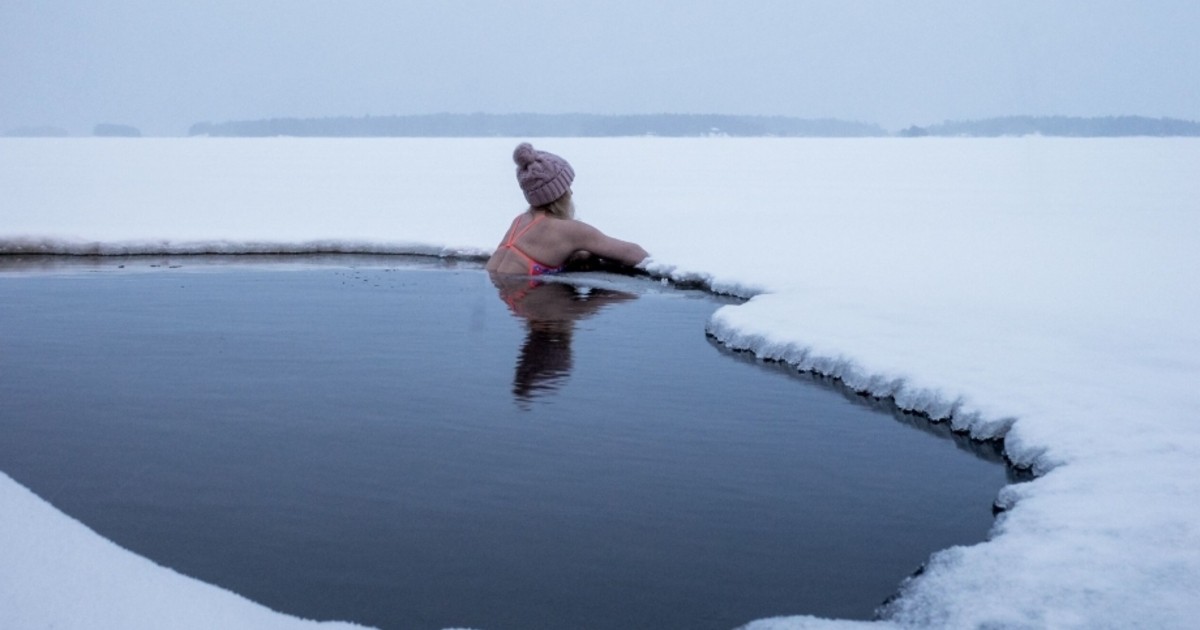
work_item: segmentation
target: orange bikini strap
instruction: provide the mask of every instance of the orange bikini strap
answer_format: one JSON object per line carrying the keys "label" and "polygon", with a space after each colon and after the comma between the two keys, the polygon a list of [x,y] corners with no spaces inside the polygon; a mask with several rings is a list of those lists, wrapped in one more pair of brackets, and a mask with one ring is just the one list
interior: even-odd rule
{"label": "orange bikini strap", "polygon": [[515,232],[516,227],[521,217],[519,215],[515,218],[511,228],[510,229],[511,236],[506,244],[512,246],[516,240],[522,236],[538,222],[547,216],[543,214],[536,217],[522,229],[518,232]]}

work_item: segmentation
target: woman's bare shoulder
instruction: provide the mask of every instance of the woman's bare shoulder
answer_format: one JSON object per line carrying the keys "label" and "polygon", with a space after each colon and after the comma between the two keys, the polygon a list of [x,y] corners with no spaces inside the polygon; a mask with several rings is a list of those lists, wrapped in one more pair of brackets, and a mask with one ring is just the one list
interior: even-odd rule
{"label": "woman's bare shoulder", "polygon": [[566,233],[579,234],[589,234],[599,232],[599,230],[587,223],[577,219],[571,218],[563,218],[555,217],[553,223],[561,230]]}
{"label": "woman's bare shoulder", "polygon": [[607,235],[599,229],[584,222],[572,219],[563,226],[575,250],[583,250],[630,265],[638,263],[648,255],[645,250],[635,243],[611,237]]}

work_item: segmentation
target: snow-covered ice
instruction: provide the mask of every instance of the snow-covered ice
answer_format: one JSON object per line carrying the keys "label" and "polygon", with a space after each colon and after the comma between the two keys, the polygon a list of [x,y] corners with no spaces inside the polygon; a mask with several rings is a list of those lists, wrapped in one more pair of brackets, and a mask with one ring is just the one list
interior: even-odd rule
{"label": "snow-covered ice", "polygon": [[[708,331],[727,344],[840,378],[850,385],[927,413],[979,438],[1004,437],[1010,459],[1039,473],[1037,480],[1003,489],[996,502],[1004,508],[986,542],[938,552],[873,624],[796,617],[754,621],[754,630],[868,626],[1019,627],[1191,627],[1200,614],[1200,425],[1192,397],[1200,378],[1200,252],[1200,139],[625,139],[543,139],[533,144],[568,157],[577,172],[575,191],[580,217],[652,251],[652,273],[754,298],[714,313]],[[521,205],[509,158],[515,139],[188,139],[0,139],[0,250],[11,252],[123,253],[307,251],[400,252],[477,256],[490,252]],[[208,627],[305,625],[119,550],[0,474],[0,621],[30,626],[85,627],[102,613],[136,628],[183,620]]]}

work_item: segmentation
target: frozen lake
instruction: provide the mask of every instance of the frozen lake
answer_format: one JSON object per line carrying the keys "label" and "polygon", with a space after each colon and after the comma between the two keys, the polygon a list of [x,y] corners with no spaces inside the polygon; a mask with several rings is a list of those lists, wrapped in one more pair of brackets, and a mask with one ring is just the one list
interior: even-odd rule
{"label": "frozen lake", "polygon": [[981,541],[992,524],[991,501],[1008,479],[997,448],[950,435],[947,429],[790,370],[726,351],[704,336],[704,323],[726,299],[666,288],[651,280],[589,274],[575,277],[583,286],[557,283],[500,290],[473,264],[398,267],[396,257],[283,258],[264,266],[215,258],[11,259],[0,281],[0,434],[0,469],[104,536],[147,558],[290,614],[394,628],[486,627],[729,628],[760,617],[798,611],[864,619],[938,548]]}
{"label": "frozen lake", "polygon": [[[573,188],[580,218],[651,251],[650,274],[753,298],[717,309],[702,327],[727,347],[781,360],[938,418],[979,438],[1004,438],[1006,457],[1037,472],[1036,480],[1003,487],[993,498],[1005,508],[980,543],[944,548],[928,556],[924,574],[898,585],[901,592],[875,627],[1192,627],[1200,612],[1200,428],[1192,395],[1200,368],[1200,293],[1192,289],[1200,264],[1198,138],[1023,138],[988,139],[546,138],[533,143],[570,159],[577,175]],[[509,156],[521,138],[404,139],[0,138],[0,251],[7,253],[194,253],[335,252],[487,256],[523,204]],[[0,620],[15,627],[159,627],[300,628],[312,625],[167,570],[117,548],[48,505],[54,489],[30,492],[0,471]],[[752,630],[826,628],[798,598],[787,607],[788,619],[757,622]],[[575,344],[569,388],[578,385],[583,344]],[[641,299],[605,310],[603,318],[641,308]]]}

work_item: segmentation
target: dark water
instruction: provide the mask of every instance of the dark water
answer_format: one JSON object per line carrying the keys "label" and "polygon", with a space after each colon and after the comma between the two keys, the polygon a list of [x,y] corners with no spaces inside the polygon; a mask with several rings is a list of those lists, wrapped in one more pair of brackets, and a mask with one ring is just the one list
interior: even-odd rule
{"label": "dark water", "polygon": [[338,259],[261,267],[187,258],[75,261],[53,271],[0,272],[0,470],[118,544],[158,562],[291,614],[395,628],[729,628],[760,617],[801,613],[866,619],[931,552],[951,545],[981,541],[991,523],[990,502],[1007,477],[993,450],[954,439],[920,419],[899,415],[818,382],[726,352],[704,337],[704,323],[720,302],[704,294],[671,290],[647,280],[587,275],[591,288],[523,283],[498,288],[478,268],[390,268],[396,260]]}

